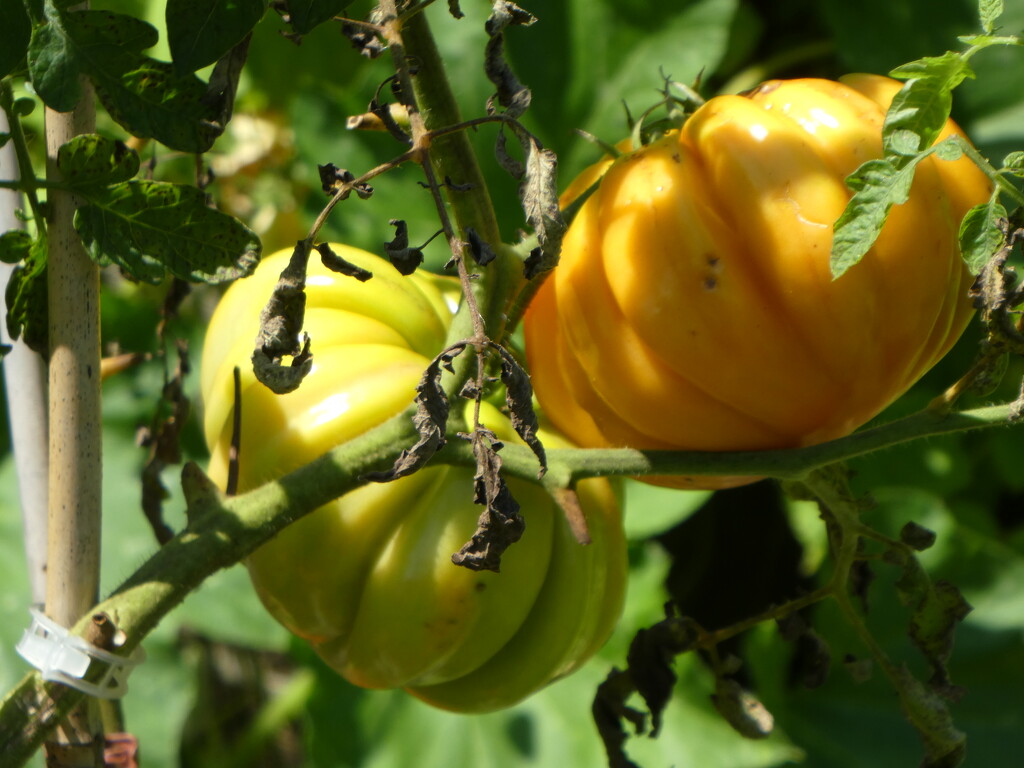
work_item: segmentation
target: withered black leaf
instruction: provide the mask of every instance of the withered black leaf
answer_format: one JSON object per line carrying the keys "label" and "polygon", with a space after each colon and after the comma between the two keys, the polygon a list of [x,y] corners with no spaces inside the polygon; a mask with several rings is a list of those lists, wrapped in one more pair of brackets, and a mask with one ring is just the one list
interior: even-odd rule
{"label": "withered black leaf", "polygon": [[672,666],[675,656],[690,649],[698,636],[697,628],[693,621],[676,613],[674,607],[670,605],[666,607],[666,619],[650,627],[639,630],[635,636],[627,653],[629,671],[637,691],[643,699],[651,714],[651,737],[656,736],[660,730],[663,712],[669,700],[676,681],[676,675]]}
{"label": "withered black leaf", "polygon": [[532,387],[529,375],[508,350],[501,346],[494,344],[501,356],[501,378],[506,390],[506,400],[512,425],[517,433],[536,455],[540,465],[537,477],[541,477],[547,472],[546,453],[539,437],[539,424],[532,405]]}
{"label": "withered black leaf", "polygon": [[646,726],[646,716],[641,712],[627,705],[626,700],[636,690],[629,672],[613,668],[605,680],[598,687],[592,706],[592,715],[606,752],[609,768],[639,768],[626,755],[624,749],[627,736],[623,721],[630,722],[636,734],[642,734]]}
{"label": "withered black leaf", "polygon": [[491,14],[485,25],[485,29],[490,38],[486,47],[484,64],[486,76],[495,85],[497,92],[488,103],[488,113],[493,114],[497,111],[493,103],[495,99],[504,108],[507,115],[514,118],[523,114],[529,106],[532,96],[530,90],[521,83],[512,71],[504,57],[504,30],[511,25],[530,26],[537,20],[534,16],[508,0],[495,0]]}
{"label": "withered black leaf", "polygon": [[354,180],[354,177],[350,171],[338,167],[332,163],[317,165],[322,189],[325,194],[333,194],[339,185]]}
{"label": "withered black leaf", "polygon": [[932,531],[912,521],[905,524],[900,532],[900,540],[908,546],[917,551],[923,551],[933,546],[936,540],[936,534]]}
{"label": "withered black leaf", "polygon": [[[257,379],[277,394],[283,394],[295,390],[312,367],[312,356],[310,350],[310,339],[302,331],[306,299],[305,292],[305,279],[309,253],[308,245],[303,241],[298,241],[288,264],[282,272],[269,300],[261,314],[259,331],[256,340],[252,360]],[[283,359],[289,356],[293,358],[289,366],[282,365]]]}
{"label": "withered black leaf", "polygon": [[758,700],[735,680],[727,677],[719,677],[716,681],[716,690],[711,699],[716,709],[731,726],[744,737],[754,739],[765,738],[771,734],[774,726],[774,720],[772,716]]}
{"label": "withered black leaf", "polygon": [[395,237],[384,245],[387,257],[392,264],[401,274],[407,276],[413,273],[423,261],[422,248],[409,246],[407,223],[403,220],[393,218],[389,223],[396,228]]}
{"label": "withered black leaf", "polygon": [[364,476],[365,480],[373,482],[388,482],[413,473],[422,467],[446,443],[446,427],[449,410],[449,404],[441,383],[442,369],[451,370],[451,361],[466,348],[463,342],[446,349],[430,363],[417,386],[415,402],[417,409],[412,421],[419,435],[417,442],[411,447],[402,451],[389,471],[370,473]]}
{"label": "withered black leaf", "polygon": [[475,230],[471,227],[467,227],[466,232],[470,253],[477,264],[481,266],[486,266],[496,258],[496,254],[490,244],[483,240]]}
{"label": "withered black leaf", "polygon": [[478,519],[477,529],[471,538],[451,559],[454,564],[476,571],[487,570],[499,573],[502,556],[508,547],[520,539],[525,529],[525,523],[519,512],[519,505],[512,496],[500,472],[502,462],[498,454],[502,444],[491,430],[478,426],[470,437],[477,466],[474,482],[474,502],[486,506],[485,510]]}
{"label": "withered black leaf", "polygon": [[328,243],[324,242],[314,246],[320,255],[323,265],[332,271],[341,274],[352,277],[361,282],[365,282],[373,277],[373,273],[369,271],[349,262],[336,254]]}

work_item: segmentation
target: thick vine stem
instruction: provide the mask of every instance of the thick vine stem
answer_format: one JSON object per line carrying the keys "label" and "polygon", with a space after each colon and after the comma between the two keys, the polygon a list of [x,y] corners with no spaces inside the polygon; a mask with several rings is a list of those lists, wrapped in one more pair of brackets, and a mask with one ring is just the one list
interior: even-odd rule
{"label": "thick vine stem", "polygon": [[[393,0],[385,0],[380,4],[389,20],[383,25],[403,91],[410,92],[414,107],[410,114],[413,144],[424,149],[424,169],[464,285],[467,301],[453,322],[448,339],[449,343],[469,338],[482,343],[484,334],[492,339],[501,339],[506,324],[505,301],[512,293],[508,282],[522,271],[521,264],[502,257],[473,275],[463,256],[463,246],[470,229],[493,248],[500,246],[501,238],[495,210],[473,148],[464,130],[448,132],[447,127],[463,124],[462,117],[424,11],[400,16]],[[452,385],[454,392],[462,385],[457,379]],[[415,73],[410,71],[409,62],[415,62]],[[449,211],[454,224],[447,224]]]}
{"label": "thick vine stem", "polygon": [[[360,484],[363,475],[390,466],[411,437],[410,414],[403,414],[279,480],[231,498],[219,493],[195,465],[188,465],[182,475],[189,506],[189,526],[162,547],[110,596],[79,619],[72,630],[80,636],[86,632],[95,613],[106,613],[124,634],[125,642],[114,651],[128,655],[165,616],[205,579],[218,570],[237,563],[288,524]],[[37,671],[27,675],[0,703],[0,743],[5,746],[0,761],[3,767],[23,765],[64,717],[85,695],[60,684],[43,684]]]}
{"label": "thick vine stem", "polygon": [[[731,476],[760,476],[799,481],[815,469],[920,438],[1010,424],[1020,419],[1020,404],[1013,402],[940,415],[927,409],[912,415],[832,441],[803,448],[762,451],[721,452],[671,451],[645,451],[633,449],[557,449],[548,451],[548,470],[543,482],[550,488],[568,487],[584,478],[603,476],[706,475]],[[535,481],[538,467],[536,458],[528,448],[509,444],[502,449],[503,471],[509,475]],[[472,461],[467,448],[451,441],[437,455],[436,462],[468,464]]]}

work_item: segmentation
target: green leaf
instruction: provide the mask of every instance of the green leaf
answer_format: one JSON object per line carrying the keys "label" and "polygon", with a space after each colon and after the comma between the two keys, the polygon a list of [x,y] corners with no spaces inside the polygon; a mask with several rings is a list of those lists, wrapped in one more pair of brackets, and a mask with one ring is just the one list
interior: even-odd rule
{"label": "green leaf", "polygon": [[72,110],[81,97],[80,74],[79,64],[68,44],[68,40],[59,21],[52,21],[43,25],[34,27],[32,31],[28,52],[29,77],[36,92],[48,107],[60,112],[66,112]]}
{"label": "green leaf", "polygon": [[976,274],[1003,245],[1004,239],[1000,221],[1007,219],[1007,211],[998,201],[998,197],[994,197],[986,203],[976,205],[968,211],[960,225],[959,238],[961,253],[970,270]]}
{"label": "green leaf", "polygon": [[[6,287],[5,298],[8,309],[6,320],[9,337],[13,339],[21,338],[33,350],[43,355],[48,355],[47,286],[46,264],[47,260],[47,243],[41,238],[32,243],[27,253],[23,252],[23,262],[13,270]],[[17,238],[8,243],[19,250],[23,243]]]}
{"label": "green leaf", "polygon": [[268,0],[167,0],[166,11],[167,37],[176,72],[180,75],[186,75],[217,61],[248,34],[261,19],[268,5]]}
{"label": "green leaf", "polygon": [[166,271],[184,280],[212,283],[229,281],[250,274],[259,260],[260,244],[256,235],[236,219],[207,206],[204,193],[193,187],[153,181],[128,181],[92,194],[85,192],[90,203],[79,209],[75,217],[75,225],[90,256],[101,265],[116,264],[138,279],[153,283],[161,282]]}
{"label": "green leaf", "polygon": [[4,77],[17,68],[25,57],[31,36],[31,25],[23,4],[22,0],[0,0],[0,19],[4,20],[0,26],[0,77]]}
{"label": "green leaf", "polygon": [[0,262],[8,264],[16,264],[29,258],[32,244],[32,237],[25,230],[9,230],[0,235]]}
{"label": "green leaf", "polygon": [[290,23],[295,33],[302,35],[311,32],[313,28],[339,15],[354,0],[287,0],[286,5]]}
{"label": "green leaf", "polygon": [[985,33],[990,34],[994,31],[996,21],[1002,14],[1004,10],[1004,4],[1003,0],[979,0],[979,12],[981,25]]}
{"label": "green leaf", "polygon": [[868,161],[847,178],[847,185],[856,191],[843,213],[835,223],[831,259],[831,271],[834,279],[838,278],[859,261],[870,249],[880,233],[892,206],[906,202],[913,179],[913,173],[919,158],[913,158],[909,164],[899,169],[891,161],[879,159]]}
{"label": "green leaf", "polygon": [[57,165],[66,184],[74,188],[80,188],[90,186],[105,186],[129,180],[135,176],[140,166],[138,155],[122,142],[94,134],[84,134],[76,137],[58,149]]}
{"label": "green leaf", "polygon": [[1024,151],[1015,151],[1006,155],[1003,161],[1003,169],[1016,176],[1024,176]]}
{"label": "green leaf", "polygon": [[949,117],[952,104],[952,90],[967,77],[973,77],[973,73],[962,55],[947,52],[944,56],[921,59],[892,70],[891,76],[908,80],[893,99],[883,124],[883,147],[887,157],[894,155],[908,157],[926,149],[934,143]]}

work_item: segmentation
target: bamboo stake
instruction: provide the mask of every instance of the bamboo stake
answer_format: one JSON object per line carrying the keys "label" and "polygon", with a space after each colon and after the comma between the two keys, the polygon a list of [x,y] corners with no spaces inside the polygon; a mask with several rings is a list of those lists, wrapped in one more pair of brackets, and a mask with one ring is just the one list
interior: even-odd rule
{"label": "bamboo stake", "polygon": [[[53,188],[47,198],[50,207],[48,265],[49,319],[49,532],[46,613],[63,626],[72,627],[95,603],[98,596],[101,512],[101,447],[99,270],[86,254],[72,224],[78,201],[70,194]],[[94,737],[99,731],[94,707],[82,706],[71,712],[55,743],[47,745],[51,763],[62,767],[103,765],[103,741]],[[60,181],[56,160],[59,147],[74,137],[95,130],[95,109],[91,86],[83,81],[83,95],[74,111],[65,114],[46,109],[47,179]]]}

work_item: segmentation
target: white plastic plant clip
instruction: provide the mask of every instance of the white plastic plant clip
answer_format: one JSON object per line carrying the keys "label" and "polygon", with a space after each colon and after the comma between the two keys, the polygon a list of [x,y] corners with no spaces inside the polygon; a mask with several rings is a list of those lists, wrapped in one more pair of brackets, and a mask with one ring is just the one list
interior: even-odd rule
{"label": "white plastic plant clip", "polygon": [[[117,656],[91,644],[79,637],[70,634],[68,630],[38,611],[30,609],[32,624],[24,633],[16,648],[17,652],[30,664],[41,671],[44,680],[59,682],[96,698],[113,699],[122,697],[127,691],[127,678],[132,669],[144,660],[146,653],[139,647],[128,657]],[[94,660],[106,666],[102,674],[94,682],[83,679]]]}

